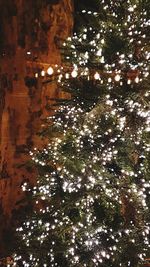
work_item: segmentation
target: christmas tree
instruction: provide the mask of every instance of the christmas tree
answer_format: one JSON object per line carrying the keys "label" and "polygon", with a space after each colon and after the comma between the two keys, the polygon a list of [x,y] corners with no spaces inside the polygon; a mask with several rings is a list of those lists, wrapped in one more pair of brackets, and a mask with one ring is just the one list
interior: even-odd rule
{"label": "christmas tree", "polygon": [[82,9],[82,19],[87,23],[82,23],[79,32],[65,42],[62,50],[65,64],[58,71],[58,84],[62,89],[71,93],[72,97],[64,102],[50,119],[48,128],[49,136],[49,144],[41,151],[36,150],[31,153],[33,162],[37,165],[39,172],[37,184],[33,189],[28,184],[24,184],[23,189],[28,192],[32,191],[33,196],[34,210],[18,230],[18,234],[22,240],[19,245],[16,258],[19,266],[26,266],[92,267],[97,266],[110,267],[138,267],[144,259],[150,255],[149,191],[150,186],[149,181],[150,147],[149,143],[150,121],[149,98],[149,77],[148,68],[149,50],[147,37],[149,23],[148,19],[149,15],[148,1],[137,0],[119,1],[102,0],[98,2],[98,7],[97,11]]}

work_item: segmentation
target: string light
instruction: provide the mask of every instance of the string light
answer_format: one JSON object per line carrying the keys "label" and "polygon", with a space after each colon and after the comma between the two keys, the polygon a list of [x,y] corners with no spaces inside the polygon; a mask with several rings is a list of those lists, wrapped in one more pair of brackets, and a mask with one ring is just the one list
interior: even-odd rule
{"label": "string light", "polygon": [[73,70],[71,74],[72,77],[75,78],[79,75],[78,74],[77,70]]}
{"label": "string light", "polygon": [[43,69],[41,72],[41,76],[44,77],[45,75],[45,71]]}
{"label": "string light", "polygon": [[47,70],[47,74],[50,75],[52,75],[54,72],[53,68],[50,66]]}
{"label": "string light", "polygon": [[139,77],[136,77],[135,80],[136,83],[139,83]]}
{"label": "string light", "polygon": [[101,79],[100,78],[100,76],[98,72],[97,71],[94,75],[94,79],[97,80]]}
{"label": "string light", "polygon": [[[52,65],[49,74],[46,66],[44,70],[50,75],[57,73],[59,81],[64,88],[71,89],[75,83],[75,97],[70,103],[60,107],[50,119],[54,124],[54,129],[58,135],[54,133],[50,143],[42,152],[37,149],[30,153],[33,161],[47,171],[38,178],[37,185],[32,189],[37,207],[32,216],[18,230],[30,254],[24,262],[24,256],[16,256],[16,259],[21,259],[25,267],[34,266],[61,266],[62,262],[69,266],[127,266],[132,267],[134,263],[140,264],[148,254],[150,247],[149,240],[150,226],[148,218],[150,184],[148,178],[148,155],[150,148],[147,138],[150,127],[150,115],[148,107],[150,93],[147,89],[146,79],[149,75],[148,66],[148,53],[146,45],[147,40],[145,33],[149,24],[147,20],[147,11],[143,10],[136,0],[136,6],[129,0],[125,4],[124,14],[118,11],[123,7],[121,1],[110,1],[100,0],[100,8],[106,12],[106,16],[104,20],[100,16],[99,26],[93,27],[92,22],[84,28],[82,33],[78,36],[69,37],[62,47],[67,50],[66,64],[62,67]],[[123,54],[123,41],[120,48],[111,54],[110,46],[111,37],[115,37],[115,41],[124,40],[126,49]],[[99,94],[92,95],[88,105],[88,98],[81,100],[80,94],[85,87],[87,91],[96,89]],[[81,15],[99,20],[99,12],[83,10]],[[31,191],[26,182],[22,187],[23,191]],[[133,252],[129,255],[126,251],[127,246]],[[139,91],[137,83],[144,81]],[[44,253],[45,257],[40,257],[40,253]],[[39,254],[35,248],[40,248]],[[87,38],[90,33],[90,42]],[[98,81],[90,83],[93,79]],[[138,53],[138,45],[141,45]]]}
{"label": "string light", "polygon": [[121,78],[119,74],[118,73],[115,77],[115,81],[118,81],[116,82],[120,81],[120,77]]}

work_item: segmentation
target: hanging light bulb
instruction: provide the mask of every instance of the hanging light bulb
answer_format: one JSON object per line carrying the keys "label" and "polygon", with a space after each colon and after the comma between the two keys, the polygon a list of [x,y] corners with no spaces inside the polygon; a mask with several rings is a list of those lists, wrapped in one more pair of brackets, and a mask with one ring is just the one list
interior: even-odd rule
{"label": "hanging light bulb", "polygon": [[94,79],[97,80],[101,79],[100,78],[100,76],[98,72],[97,71],[94,75]]}
{"label": "hanging light bulb", "polygon": [[111,84],[112,79],[110,76],[108,79],[109,84],[110,82]]}
{"label": "hanging light bulb", "polygon": [[71,74],[72,77],[75,78],[76,78],[78,74],[77,70],[74,69]]}
{"label": "hanging light bulb", "polygon": [[41,76],[44,77],[45,75],[45,71],[43,69],[41,72]]}
{"label": "hanging light bulb", "polygon": [[115,81],[119,82],[121,77],[119,74],[116,74],[115,79],[114,77]]}
{"label": "hanging light bulb", "polygon": [[51,67],[50,66],[47,70],[47,74],[50,75],[52,75],[54,72],[53,68]]}
{"label": "hanging light bulb", "polygon": [[127,81],[127,84],[131,84],[131,80],[129,78]]}

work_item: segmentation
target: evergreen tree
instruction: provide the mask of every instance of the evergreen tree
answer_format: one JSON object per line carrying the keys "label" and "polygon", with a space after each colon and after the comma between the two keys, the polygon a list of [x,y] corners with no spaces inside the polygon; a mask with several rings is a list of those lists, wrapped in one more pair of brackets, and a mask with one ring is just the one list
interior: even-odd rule
{"label": "evergreen tree", "polygon": [[26,266],[92,267],[97,266],[110,267],[139,267],[144,258],[149,256],[150,250],[149,239],[150,235],[149,214],[149,171],[150,157],[149,134],[150,130],[149,89],[148,63],[149,51],[147,36],[149,23],[148,19],[149,15],[148,1],[136,0],[120,1],[100,0],[98,11],[82,10],[82,16],[86,22],[73,37],[68,39],[63,48],[63,54],[65,61],[59,80],[59,85],[66,91],[71,92],[72,97],[63,103],[50,119],[49,132],[49,144],[41,151],[36,150],[31,153],[32,159],[38,167],[39,173],[37,184],[32,190],[28,184],[24,184],[23,190],[32,191],[35,202],[34,211],[17,231],[22,240],[19,245],[16,258],[19,266]]}

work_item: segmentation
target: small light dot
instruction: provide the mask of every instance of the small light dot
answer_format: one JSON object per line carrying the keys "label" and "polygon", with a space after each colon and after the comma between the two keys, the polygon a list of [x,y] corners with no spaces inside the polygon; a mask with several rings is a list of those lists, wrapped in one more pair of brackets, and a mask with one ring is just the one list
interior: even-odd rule
{"label": "small light dot", "polygon": [[97,80],[101,79],[100,78],[100,76],[98,72],[97,71],[94,75],[94,79]]}
{"label": "small light dot", "polygon": [[139,83],[139,77],[136,77],[135,80],[136,83]]}
{"label": "small light dot", "polygon": [[121,76],[118,74],[115,76],[115,81],[118,81],[116,82],[120,81]]}
{"label": "small light dot", "polygon": [[45,75],[45,71],[43,69],[41,72],[41,76],[44,77]]}
{"label": "small light dot", "polygon": [[127,84],[131,84],[131,80],[129,78],[127,81]]}
{"label": "small light dot", "polygon": [[76,78],[78,74],[76,70],[73,70],[71,74],[72,77],[75,78]]}

